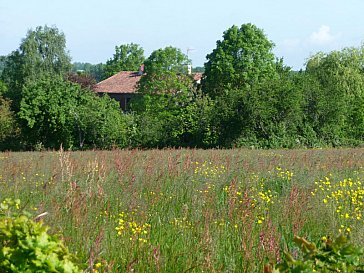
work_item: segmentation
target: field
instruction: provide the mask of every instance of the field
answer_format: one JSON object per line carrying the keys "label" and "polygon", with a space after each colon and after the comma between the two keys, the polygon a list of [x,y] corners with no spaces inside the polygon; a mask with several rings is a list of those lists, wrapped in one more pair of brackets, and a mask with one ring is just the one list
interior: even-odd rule
{"label": "field", "polygon": [[364,245],[363,205],[364,193],[364,149],[282,150],[166,150],[119,150],[111,151],[0,153],[0,200],[10,197],[22,199],[22,209],[30,211],[35,216],[45,212],[49,214],[42,219],[51,227],[51,233],[60,234],[70,249],[89,272],[262,272],[263,264],[281,261],[283,250],[297,252],[292,241],[294,235],[303,236],[310,240],[317,241],[324,236],[335,236],[341,232],[349,235],[355,243]]}

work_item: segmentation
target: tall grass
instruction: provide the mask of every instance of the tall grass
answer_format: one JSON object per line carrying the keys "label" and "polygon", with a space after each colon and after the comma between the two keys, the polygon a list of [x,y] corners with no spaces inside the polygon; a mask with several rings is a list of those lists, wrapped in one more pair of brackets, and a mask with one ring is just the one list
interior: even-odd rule
{"label": "tall grass", "polygon": [[292,150],[180,150],[150,150],[149,151],[129,150],[73,152],[0,153],[0,198],[12,197],[21,199],[26,209],[38,214],[47,211],[44,222],[52,227],[52,232],[61,234],[72,252],[76,253],[87,271],[102,272],[262,272],[264,263],[280,261],[283,250],[295,251],[292,242],[293,235],[303,236],[311,240],[317,240],[322,236],[337,234],[345,223],[345,230],[349,227],[351,238],[363,244],[363,219],[344,219],[336,212],[337,206],[332,202],[323,202],[330,192],[328,188],[315,190],[326,176],[334,184],[349,178],[356,182],[364,179],[364,149]]}

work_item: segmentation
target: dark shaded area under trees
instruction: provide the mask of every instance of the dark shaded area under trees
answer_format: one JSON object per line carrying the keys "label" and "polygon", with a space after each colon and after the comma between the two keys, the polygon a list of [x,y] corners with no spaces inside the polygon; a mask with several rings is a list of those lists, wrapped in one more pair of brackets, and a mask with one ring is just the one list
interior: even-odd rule
{"label": "dark shaded area under trees", "polygon": [[[244,24],[240,27],[234,26],[224,32],[222,40],[217,41],[215,49],[208,55],[204,67],[195,71],[204,71],[203,83],[197,84],[187,72],[187,65],[192,62],[179,49],[172,47],[155,50],[148,58],[144,58],[144,50],[137,44],[115,46],[115,55],[104,64],[72,63],[65,46],[66,40],[65,35],[55,27],[43,26],[29,31],[18,48],[7,56],[0,56],[0,150],[13,150],[58,149],[61,145],[67,149],[83,149],[98,148],[102,149],[139,147],[146,148],[181,147],[219,148],[244,147],[267,148],[324,147],[354,146],[362,145],[364,141],[364,45],[326,53],[317,53],[308,59],[305,71],[294,72],[272,53],[274,45],[261,29],[252,24]],[[123,113],[115,101],[106,96],[99,98],[92,89],[95,83],[122,70],[137,70],[141,63],[145,64],[145,74],[139,82],[138,91],[140,95],[131,101],[131,112]]]}

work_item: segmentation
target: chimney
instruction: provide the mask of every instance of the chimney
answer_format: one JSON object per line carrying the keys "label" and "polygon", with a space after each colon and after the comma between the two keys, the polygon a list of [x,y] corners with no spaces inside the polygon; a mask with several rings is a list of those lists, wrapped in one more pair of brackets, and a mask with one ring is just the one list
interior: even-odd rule
{"label": "chimney", "polygon": [[138,75],[141,76],[144,74],[145,65],[143,64],[141,64],[139,68]]}
{"label": "chimney", "polygon": [[188,74],[189,75],[193,74],[192,73],[192,66],[190,63],[188,66],[187,64]]}

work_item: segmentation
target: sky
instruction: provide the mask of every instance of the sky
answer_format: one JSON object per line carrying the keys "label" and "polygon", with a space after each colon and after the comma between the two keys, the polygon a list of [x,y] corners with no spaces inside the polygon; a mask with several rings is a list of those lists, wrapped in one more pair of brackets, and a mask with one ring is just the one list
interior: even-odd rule
{"label": "sky", "polygon": [[233,25],[240,26],[247,23],[251,23],[262,29],[269,39],[275,43],[274,53],[279,58],[283,57],[284,63],[296,70],[303,68],[306,61],[311,55],[320,51],[327,52],[353,46],[360,46],[364,41],[364,0],[303,0],[299,1],[285,0],[258,0],[252,1],[236,0],[105,0],[0,0],[0,55],[6,55],[17,49],[29,29],[34,29],[38,26],[55,26],[66,35],[67,47],[74,62],[104,63],[114,55],[116,45],[136,43],[144,48],[146,57],[154,50],[168,46],[179,47],[184,53],[188,52],[194,66],[202,66],[206,61],[206,57],[216,46],[216,41],[222,39],[223,32]]}

